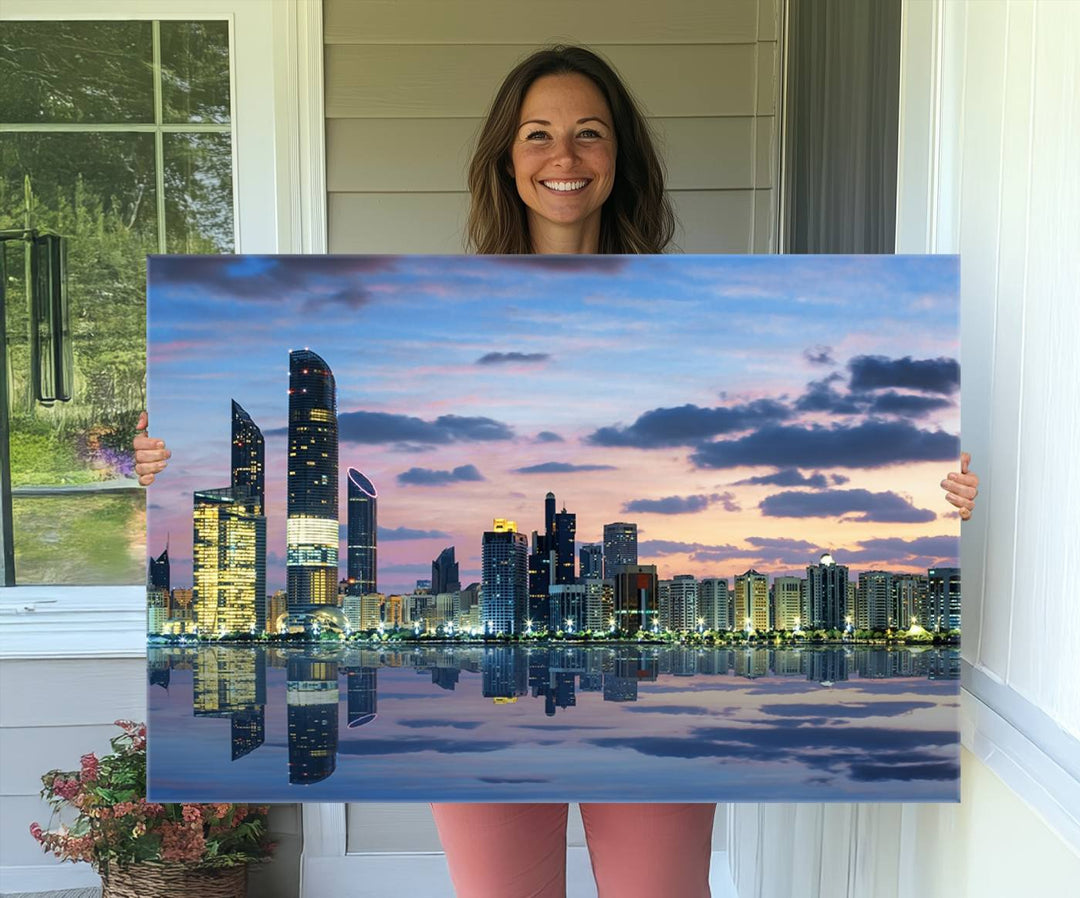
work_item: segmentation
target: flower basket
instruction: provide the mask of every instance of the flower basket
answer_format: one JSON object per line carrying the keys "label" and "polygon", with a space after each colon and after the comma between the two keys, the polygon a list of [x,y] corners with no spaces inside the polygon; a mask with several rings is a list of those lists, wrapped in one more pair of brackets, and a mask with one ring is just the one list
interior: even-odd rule
{"label": "flower basket", "polygon": [[178,863],[141,862],[122,869],[114,866],[102,875],[102,898],[219,898],[244,898],[247,889],[247,865],[205,870]]}
{"label": "flower basket", "polygon": [[110,741],[114,752],[99,758],[91,753],[82,756],[79,771],[51,770],[42,776],[42,796],[53,809],[53,823],[61,812],[71,821],[49,830],[35,822],[30,826],[31,835],[48,851],[64,861],[89,862],[102,877],[103,898],[245,898],[248,864],[269,860],[274,847],[268,835],[268,807],[228,803],[196,804],[162,804],[146,800],[146,726],[129,721],[116,721],[123,733]]}

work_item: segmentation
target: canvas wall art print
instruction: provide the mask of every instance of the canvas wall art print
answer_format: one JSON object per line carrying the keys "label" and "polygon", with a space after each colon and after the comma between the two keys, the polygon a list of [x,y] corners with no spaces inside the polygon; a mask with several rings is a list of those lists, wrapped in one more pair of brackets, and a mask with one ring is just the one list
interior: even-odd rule
{"label": "canvas wall art print", "polygon": [[148,490],[149,792],[155,801],[953,801],[958,800],[959,520],[938,486],[959,456],[958,261],[948,257],[667,256],[567,257],[160,256],[149,258],[149,430],[172,449],[169,467]]}

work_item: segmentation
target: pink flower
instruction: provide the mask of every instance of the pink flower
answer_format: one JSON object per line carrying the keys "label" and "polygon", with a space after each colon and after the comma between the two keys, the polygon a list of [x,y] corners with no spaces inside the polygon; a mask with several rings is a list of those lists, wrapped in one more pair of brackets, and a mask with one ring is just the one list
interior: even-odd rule
{"label": "pink flower", "polygon": [[41,826],[36,821],[30,825],[30,832],[33,838],[40,843],[43,841],[43,831]]}
{"label": "pink flower", "polygon": [[184,805],[182,809],[182,816],[184,820],[190,823],[198,823],[202,821],[202,810],[196,805]]}
{"label": "pink flower", "polygon": [[52,784],[53,791],[62,798],[69,801],[79,792],[79,784],[77,780],[57,777]]}
{"label": "pink flower", "polygon": [[85,782],[92,782],[97,780],[99,772],[99,761],[93,753],[89,753],[81,756],[81,779]]}

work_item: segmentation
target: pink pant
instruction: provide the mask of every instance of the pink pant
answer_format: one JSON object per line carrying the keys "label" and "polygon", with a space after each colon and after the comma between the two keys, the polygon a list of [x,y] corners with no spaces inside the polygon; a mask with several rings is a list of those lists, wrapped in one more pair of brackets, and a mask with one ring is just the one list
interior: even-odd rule
{"label": "pink pant", "polygon": [[[432,804],[432,809],[458,898],[565,898],[567,804]],[[669,895],[681,898],[710,898],[708,879],[715,804],[581,804],[581,811],[599,898],[650,898]]]}

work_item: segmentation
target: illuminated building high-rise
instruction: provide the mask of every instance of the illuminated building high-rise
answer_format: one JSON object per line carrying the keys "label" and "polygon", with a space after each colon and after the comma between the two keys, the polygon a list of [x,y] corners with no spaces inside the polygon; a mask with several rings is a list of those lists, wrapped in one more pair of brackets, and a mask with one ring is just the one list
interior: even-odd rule
{"label": "illuminated building high-rise", "polygon": [[857,629],[884,630],[890,626],[890,621],[895,615],[890,613],[893,593],[893,574],[883,571],[865,571],[859,574],[854,612],[854,625]]}
{"label": "illuminated building high-rise", "polygon": [[584,581],[590,579],[603,579],[603,545],[598,543],[584,544],[579,551],[579,580]]}
{"label": "illuminated building high-rise", "polygon": [[698,613],[705,621],[704,625],[706,629],[717,630],[730,630],[732,626],[729,611],[728,595],[729,591],[727,578],[709,577],[700,581],[698,585]]}
{"label": "illuminated building high-rise", "polygon": [[166,632],[169,609],[170,579],[170,567],[167,545],[161,554],[149,562],[147,590],[147,634],[159,635]]}
{"label": "illuminated building high-rise", "polygon": [[950,567],[927,570],[928,587],[927,592],[927,621],[923,627],[935,630],[960,629],[961,625],[961,572],[959,568]]}
{"label": "illuminated building high-rise", "polygon": [[198,628],[205,634],[232,632],[262,632],[266,627],[266,520],[264,496],[264,442],[262,432],[243,408],[234,400],[231,404],[231,442],[230,487],[194,492],[193,600]]}
{"label": "illuminated building high-rise", "polygon": [[800,628],[808,623],[802,617],[802,607],[803,579],[793,576],[779,576],[774,579],[773,587],[774,595],[774,628],[778,630],[794,630],[798,621]]}
{"label": "illuminated building high-rise", "polygon": [[198,628],[202,634],[261,631],[265,630],[266,556],[266,518],[261,512],[261,502],[245,488],[224,488],[193,492],[193,600]]}
{"label": "illuminated building high-rise", "polygon": [[327,363],[315,353],[305,349],[290,352],[287,503],[287,593],[290,612],[309,610],[315,605],[336,605],[338,564],[338,433],[335,379]]}
{"label": "illuminated building high-rise", "polygon": [[552,583],[562,585],[573,584],[575,579],[575,552],[576,514],[568,512],[564,506],[562,510],[554,515],[551,547],[555,554],[552,567]]}
{"label": "illuminated building high-rise", "polygon": [[618,567],[625,565],[637,565],[638,561],[637,540],[637,523],[615,522],[604,525],[603,535],[604,577],[611,579],[615,577]]}
{"label": "illuminated building high-rise", "polygon": [[259,498],[262,509],[261,513],[265,515],[265,452],[263,435],[250,416],[237,402],[233,399],[231,416],[232,430],[231,484],[235,488],[249,488],[252,494]]}
{"label": "illuminated building high-rise", "polygon": [[524,632],[529,602],[528,559],[528,539],[524,534],[518,533],[514,522],[495,518],[492,530],[483,534],[482,551],[481,625],[484,633],[512,635]]}
{"label": "illuminated building high-rise", "polygon": [[643,629],[650,631],[659,625],[658,612],[658,581],[656,565],[619,565],[614,576],[614,604],[613,613],[617,629],[626,633],[633,634]]}
{"label": "illuminated building high-rise", "polygon": [[769,629],[768,584],[767,576],[751,569],[735,577],[735,628],[742,629],[748,625],[756,630],[765,630]]}
{"label": "illuminated building high-rise", "polygon": [[347,564],[348,591],[354,596],[377,592],[377,492],[371,480],[354,467],[347,470],[348,481]]}
{"label": "illuminated building high-rise", "polygon": [[845,629],[848,612],[848,566],[837,564],[828,552],[821,556],[819,564],[807,566],[807,600],[810,616],[810,626],[817,629]]}

